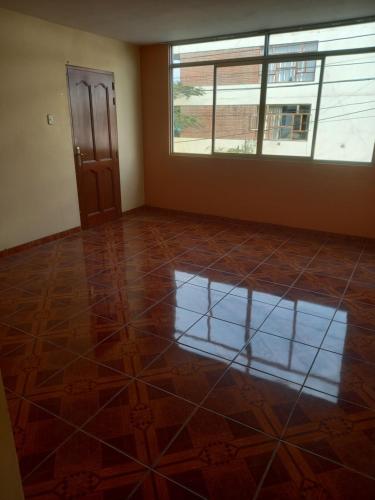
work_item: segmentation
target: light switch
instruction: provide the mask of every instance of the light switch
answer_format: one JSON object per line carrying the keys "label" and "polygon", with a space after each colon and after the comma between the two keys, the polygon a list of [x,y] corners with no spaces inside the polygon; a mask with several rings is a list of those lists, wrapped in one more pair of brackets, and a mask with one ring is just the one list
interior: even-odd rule
{"label": "light switch", "polygon": [[54,115],[50,114],[47,114],[47,123],[50,125],[54,125],[55,121],[54,120]]}

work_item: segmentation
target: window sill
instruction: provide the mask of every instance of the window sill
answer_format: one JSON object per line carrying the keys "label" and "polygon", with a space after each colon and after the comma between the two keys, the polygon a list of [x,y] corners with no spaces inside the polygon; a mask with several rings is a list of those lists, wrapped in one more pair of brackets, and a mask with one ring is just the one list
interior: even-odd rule
{"label": "window sill", "polygon": [[267,163],[272,162],[279,161],[283,163],[302,163],[313,166],[320,165],[346,166],[375,167],[375,162],[334,161],[336,160],[320,160],[307,157],[295,156],[267,155],[245,154],[222,153],[206,154],[182,153],[170,152],[168,156],[173,157],[201,158],[208,159],[231,159],[263,162]]}

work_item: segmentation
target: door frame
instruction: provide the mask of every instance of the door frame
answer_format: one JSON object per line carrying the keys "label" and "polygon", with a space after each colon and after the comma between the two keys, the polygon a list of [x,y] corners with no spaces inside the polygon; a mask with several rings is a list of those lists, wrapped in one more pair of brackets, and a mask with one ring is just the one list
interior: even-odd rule
{"label": "door frame", "polygon": [[[69,69],[73,69],[110,75],[112,78],[114,86],[113,91],[116,97],[116,90],[115,75],[112,71],[75,65],[66,62],[65,66],[67,95],[69,111],[71,133],[73,156],[75,170],[77,191],[81,226],[82,229],[86,229],[89,227],[83,216],[83,202],[79,182],[79,177],[77,159],[75,152],[75,144],[72,109],[70,96],[69,77]],[[116,99],[116,110],[114,124],[114,131],[116,143],[116,149],[115,153],[117,162],[119,163],[118,140],[117,113],[117,97]],[[121,182],[121,181],[120,167],[118,172],[119,178],[120,216],[122,212]]]}

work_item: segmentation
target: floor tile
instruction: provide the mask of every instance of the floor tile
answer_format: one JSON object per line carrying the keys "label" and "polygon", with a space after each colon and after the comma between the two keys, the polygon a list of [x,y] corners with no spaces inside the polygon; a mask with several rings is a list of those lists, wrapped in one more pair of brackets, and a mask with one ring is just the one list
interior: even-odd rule
{"label": "floor tile", "polygon": [[125,375],[104,366],[95,363],[87,359],[79,358],[45,381],[41,383],[31,391],[28,397],[35,403],[78,427],[85,422],[117,393],[129,383],[130,379]]}
{"label": "floor tile", "polygon": [[315,347],[319,347],[330,324],[330,320],[296,311],[279,307],[276,307],[261,326],[260,331],[280,336],[281,337],[311,345]]}
{"label": "floor tile", "polygon": [[168,500],[196,500],[202,497],[183,487],[175,482],[173,482],[154,472],[150,472],[140,484],[130,497],[133,500],[161,500],[159,499]]}
{"label": "floor tile", "polygon": [[296,383],[303,383],[306,376],[314,360],[317,349],[310,346],[289,340],[262,332],[257,332],[236,359],[238,363]]}
{"label": "floor tile", "polygon": [[375,281],[375,261],[369,263],[360,261],[354,272],[353,276],[353,280],[357,282],[367,283],[365,284],[373,285]]}
{"label": "floor tile", "polygon": [[194,285],[185,282],[181,287],[177,288],[174,292],[168,295],[164,300],[168,304],[186,309],[188,309],[197,313],[204,314],[211,310],[221,299],[225,297],[225,293]]}
{"label": "floor tile", "polygon": [[164,302],[162,302],[153,306],[144,313],[132,321],[130,324],[138,329],[152,333],[170,340],[176,340],[196,322],[203,316],[195,312],[170,305]]}
{"label": "floor tile", "polygon": [[321,246],[320,242],[312,241],[313,240],[305,241],[295,241],[291,240],[286,242],[281,248],[281,251],[292,255],[295,254],[312,258],[319,250]]}
{"label": "floor tile", "polygon": [[329,257],[321,257],[318,255],[310,264],[308,267],[308,271],[311,272],[329,276],[346,280],[349,279],[351,275],[354,270],[356,263],[355,261],[347,261],[333,258]]}
{"label": "floor tile", "polygon": [[127,323],[138,316],[156,302],[141,295],[133,295],[132,291],[128,292],[128,287],[124,287],[107,298],[93,305],[90,309],[92,313],[112,321],[121,326]]}
{"label": "floor tile", "polygon": [[346,291],[345,295],[345,299],[357,301],[375,306],[375,280],[371,283],[363,283],[352,280],[349,285]]}
{"label": "floor tile", "polygon": [[270,459],[277,442],[260,433],[238,423],[202,409],[200,409],[182,430],[163,455],[157,466],[157,471],[180,484],[205,497],[220,499],[231,498],[234,492],[237,499],[247,499],[252,498]]}
{"label": "floor tile", "polygon": [[345,400],[375,409],[375,372],[374,365],[348,356],[344,356],[331,352],[321,350],[318,355],[313,365],[306,383],[307,386]]}
{"label": "floor tile", "polygon": [[325,318],[332,319],[336,312],[336,309],[339,304],[339,297],[331,297],[324,295],[295,288],[291,288],[278,304],[279,306],[298,311],[318,316]]}
{"label": "floor tile", "polygon": [[106,499],[117,500],[126,499],[133,489],[135,484],[143,479],[147,471],[143,466],[121,453],[81,432],[77,432],[64,444],[54,452],[52,456],[37,468],[24,482],[25,497],[29,499],[70,498],[68,499],[84,498],[88,500]]}
{"label": "floor tile", "polygon": [[375,481],[354,472],[336,463],[327,460],[291,445],[282,445],[279,449],[265,478],[257,498],[261,500],[284,500],[317,499],[344,500],[354,500],[360,494],[361,500],[369,500],[374,497],[375,487]]}
{"label": "floor tile", "polygon": [[259,262],[270,256],[274,252],[278,245],[276,242],[264,240],[263,241],[257,238],[250,238],[248,241],[236,247],[228,254],[235,258],[238,258],[254,260]]}
{"label": "floor tile", "polygon": [[45,341],[32,339],[32,340],[27,339],[19,343],[17,350],[12,350],[0,358],[0,369],[5,387],[22,395],[26,395],[32,392],[34,388],[60,370],[75,359],[76,355],[53,344]]}
{"label": "floor tile", "polygon": [[194,410],[194,406],[186,401],[139,381],[133,381],[125,388],[86,425],[84,430],[119,450],[147,465],[151,465],[159,456]]}
{"label": "floor tile", "polygon": [[305,289],[314,292],[324,294],[331,296],[340,297],[345,290],[347,282],[346,280],[313,272],[305,271],[297,280],[294,285],[297,288]]}
{"label": "floor tile", "polygon": [[335,320],[346,324],[350,324],[365,328],[367,328],[375,330],[375,306],[370,305],[355,301],[343,300],[341,304],[334,317]]}
{"label": "floor tile", "polygon": [[146,298],[155,301],[159,301],[183,284],[183,282],[163,276],[152,273],[143,276],[127,287],[128,294],[136,298]]}
{"label": "floor tile", "polygon": [[38,303],[38,298],[27,292],[23,290],[15,288],[7,288],[6,290],[0,291],[0,318],[4,318],[25,308],[32,304]]}
{"label": "floor tile", "polygon": [[[373,475],[375,461],[373,442],[375,387],[373,368],[375,364],[375,246],[370,240],[279,226],[145,208],[100,226],[0,259],[0,367],[13,416],[16,441],[23,443],[21,462],[27,498],[143,499],[212,498],[256,498],[353,498],[359,490],[363,498],[370,498],[373,482],[362,474]],[[291,415],[286,442],[282,441],[275,459],[270,461]],[[70,433],[83,424],[93,435]],[[161,459],[157,472],[139,464],[154,465]],[[299,398],[300,388],[308,375],[307,386]],[[188,423],[201,401],[204,405]]]}
{"label": "floor tile", "polygon": [[209,252],[193,248],[195,249],[188,250],[179,256],[181,261],[190,263],[205,267],[212,265],[212,264],[222,256],[222,252]]}
{"label": "floor tile", "polygon": [[22,331],[8,325],[2,324],[0,322],[0,356],[12,350],[14,346],[18,346],[22,343],[29,340],[33,340],[33,337],[29,335]]}
{"label": "floor tile", "polygon": [[119,371],[123,372],[132,376],[136,376],[167,348],[172,344],[165,339],[149,333],[138,330],[131,326],[126,326],[105,339],[90,351],[85,353],[85,357]]}
{"label": "floor tile", "polygon": [[375,444],[373,438],[375,423],[375,412],[369,409],[349,403],[332,396],[306,388],[303,391],[291,417],[284,439],[314,453],[365,474],[375,477]]}
{"label": "floor tile", "polygon": [[18,329],[35,336],[43,335],[44,334],[67,319],[77,314],[78,312],[74,306],[70,307],[59,301],[46,299],[40,299],[24,307],[20,310],[3,319],[3,322]]}
{"label": "floor tile", "polygon": [[179,261],[174,260],[165,264],[154,271],[154,274],[157,275],[164,276],[172,280],[174,279],[179,282],[184,282],[188,281],[198,274],[200,274],[204,269],[204,267],[200,266],[190,263]]}
{"label": "floor tile", "polygon": [[255,429],[260,430],[276,437],[281,435],[298,395],[301,386],[244,366],[237,363],[233,363],[203,403],[205,407]]}
{"label": "floor tile", "polygon": [[301,271],[292,266],[288,265],[273,265],[264,263],[252,272],[252,277],[262,280],[268,281],[279,284],[289,286],[293,284],[298,277]]}
{"label": "floor tile", "polygon": [[274,252],[267,260],[267,264],[279,266],[288,265],[301,270],[307,266],[311,260],[311,256],[302,255],[296,254],[298,253],[293,253],[283,252],[283,246],[279,249],[274,251]]}
{"label": "floor tile", "polygon": [[220,292],[227,293],[231,291],[242,280],[242,276],[213,269],[207,268],[201,272],[201,274],[197,275],[190,280],[189,284],[200,286],[210,290],[216,290]]}
{"label": "floor tile", "polygon": [[194,349],[183,344],[173,344],[158,357],[144,370],[140,376],[141,379],[155,386],[196,403],[200,403],[212,387],[223,374],[229,364],[222,359],[216,358],[212,355]]}
{"label": "floor tile", "polygon": [[255,331],[240,325],[221,320],[208,316],[203,316],[200,320],[193,325],[183,336],[179,338],[178,342],[191,347],[202,350],[206,353],[221,357],[232,361],[238,353],[248,342]]}
{"label": "floor tile", "polygon": [[245,276],[251,272],[259,265],[259,261],[242,258],[233,256],[228,254],[215,261],[210,267],[210,268],[226,272],[240,275]]}
{"label": "floor tile", "polygon": [[0,270],[0,290],[2,291],[7,289],[11,287],[18,287],[36,279],[40,277],[43,272],[40,268],[32,267],[25,263],[22,263],[12,268],[10,272],[8,269],[4,269]]}
{"label": "floor tile", "polygon": [[348,355],[348,356],[373,363],[375,363],[375,333],[374,331],[343,323],[333,321],[328,331],[323,343],[322,348],[340,354]]}
{"label": "floor tile", "polygon": [[96,315],[92,313],[92,308],[68,320],[61,323],[56,327],[44,332],[41,338],[47,339],[62,347],[79,354],[81,354],[90,349],[100,342],[114,333],[122,326],[122,322],[116,322]]}
{"label": "floor tile", "polygon": [[275,283],[259,280],[250,275],[237,284],[230,292],[230,294],[242,297],[250,300],[254,300],[274,305],[278,304],[281,299],[287,292],[289,288],[287,286],[279,285]]}
{"label": "floor tile", "polygon": [[273,309],[272,305],[253,300],[249,300],[245,298],[236,296],[229,294],[215,306],[211,309],[210,313],[213,317],[235,323],[245,327],[255,329],[259,327]]}
{"label": "floor tile", "polygon": [[19,398],[13,398],[8,401],[8,409],[11,421],[16,449],[20,468],[21,476],[25,477],[73,433],[75,429],[67,423],[37,406],[27,400]]}

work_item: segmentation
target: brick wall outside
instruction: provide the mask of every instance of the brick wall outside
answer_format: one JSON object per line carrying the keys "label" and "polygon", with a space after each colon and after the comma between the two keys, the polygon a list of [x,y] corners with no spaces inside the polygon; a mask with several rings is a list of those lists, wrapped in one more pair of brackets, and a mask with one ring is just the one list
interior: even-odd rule
{"label": "brick wall outside", "polygon": [[[255,84],[260,83],[261,77],[261,66],[258,65],[243,66],[221,67],[217,69],[217,85],[224,85]],[[183,85],[198,86],[213,86],[213,66],[194,66],[190,67],[184,67],[180,69],[180,80]]]}
{"label": "brick wall outside", "polygon": [[[256,122],[257,107],[249,105],[228,106],[216,106],[217,111],[215,124],[216,134],[216,138],[249,139],[254,139],[256,135],[254,129]],[[183,106],[182,110],[184,114],[196,117],[199,125],[196,127],[185,128],[179,136],[184,137],[211,138],[212,130],[212,106]],[[251,119],[250,115],[254,116]]]}

